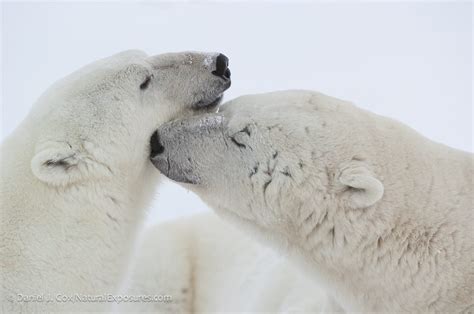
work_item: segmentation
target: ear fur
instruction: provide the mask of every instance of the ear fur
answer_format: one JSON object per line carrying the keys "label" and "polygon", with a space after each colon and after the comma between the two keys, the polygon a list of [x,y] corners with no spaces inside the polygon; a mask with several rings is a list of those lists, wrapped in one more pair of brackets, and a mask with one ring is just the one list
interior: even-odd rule
{"label": "ear fur", "polygon": [[340,168],[339,182],[347,188],[348,188],[344,193],[348,193],[349,206],[355,209],[362,209],[373,205],[382,198],[384,191],[384,187],[381,181],[379,181],[369,169],[368,165],[363,162],[357,161],[352,161]]}
{"label": "ear fur", "polygon": [[44,143],[38,147],[34,156],[31,161],[31,168],[34,175],[43,182],[56,186],[63,186],[75,182],[83,177],[83,171],[85,167],[85,162],[81,159],[80,152],[72,148],[72,146],[65,142],[54,142],[50,142]]}

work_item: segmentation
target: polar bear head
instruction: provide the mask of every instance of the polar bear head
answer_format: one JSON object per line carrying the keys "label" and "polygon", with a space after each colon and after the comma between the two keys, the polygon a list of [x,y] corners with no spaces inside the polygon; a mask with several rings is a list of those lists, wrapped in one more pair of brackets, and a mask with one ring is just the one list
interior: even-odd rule
{"label": "polar bear head", "polygon": [[304,227],[304,222],[323,220],[325,215],[333,216],[337,214],[334,209],[358,212],[374,205],[382,198],[384,187],[377,174],[378,168],[373,162],[376,157],[373,152],[369,130],[373,125],[369,114],[347,103],[318,93],[301,91],[290,91],[241,97],[224,105],[219,112],[175,121],[165,124],[153,135],[152,143],[160,153],[151,156],[152,163],[166,176],[181,183],[199,195],[213,208],[220,213],[264,231],[269,231],[273,238],[278,234],[284,239],[295,239]]}
{"label": "polar bear head", "polygon": [[123,177],[134,177],[143,172],[149,156],[149,138],[152,133],[161,123],[181,115],[215,111],[224,91],[231,85],[227,56],[216,53],[196,53],[192,52],[174,53],[151,56],[139,51],[126,51],[93,63],[60,80],[42,95],[25,121],[28,139],[33,151],[31,166],[32,171],[37,178],[46,183],[58,186],[114,174]]}

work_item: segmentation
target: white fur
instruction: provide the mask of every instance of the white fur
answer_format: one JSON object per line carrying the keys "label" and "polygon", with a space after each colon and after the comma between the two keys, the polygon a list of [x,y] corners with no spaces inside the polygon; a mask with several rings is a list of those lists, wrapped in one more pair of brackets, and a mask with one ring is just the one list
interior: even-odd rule
{"label": "white fur", "polygon": [[171,302],[156,302],[122,303],[118,305],[117,310],[133,313],[141,312],[158,313],[316,313],[326,310],[329,300],[322,290],[279,254],[255,241],[248,235],[238,230],[232,225],[218,218],[212,213],[205,213],[188,218],[184,218],[155,226],[145,234],[134,265],[130,280],[126,283],[125,295],[171,295]]}
{"label": "white fur", "polygon": [[[50,88],[37,102],[28,116],[2,144],[1,153],[0,288],[1,303],[3,312],[32,311],[101,310],[111,305],[106,303],[54,302],[57,296],[115,294],[126,267],[137,230],[157,183],[158,174],[149,161],[150,148],[149,141],[151,134],[161,123],[181,115],[191,114],[196,103],[202,106],[219,97],[228,86],[227,82],[211,74],[211,68],[202,64],[209,54],[191,53],[176,53],[149,57],[141,51],[127,51],[93,63],[64,78]],[[18,302],[19,295],[37,295],[52,298],[53,302]]]}
{"label": "white fur", "polygon": [[[314,92],[302,91],[287,91],[241,97],[229,103],[217,114],[185,119],[163,125],[159,130],[161,143],[166,151],[154,158],[154,165],[172,179],[194,183],[184,185],[198,194],[223,217],[232,221],[248,232],[284,252],[319,283],[323,284],[334,299],[347,311],[432,312],[457,312],[473,310],[474,281],[473,192],[473,155],[431,141],[400,123],[362,110],[349,103]],[[170,167],[163,169],[161,159],[167,159]]]}

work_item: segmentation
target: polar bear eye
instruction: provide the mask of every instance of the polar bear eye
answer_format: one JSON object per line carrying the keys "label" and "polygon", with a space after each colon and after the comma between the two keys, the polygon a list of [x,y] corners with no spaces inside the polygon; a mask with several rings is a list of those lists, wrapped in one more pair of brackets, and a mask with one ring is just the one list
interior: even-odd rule
{"label": "polar bear eye", "polygon": [[147,89],[151,81],[152,76],[150,75],[151,76],[147,76],[146,78],[140,86],[140,89],[143,90]]}

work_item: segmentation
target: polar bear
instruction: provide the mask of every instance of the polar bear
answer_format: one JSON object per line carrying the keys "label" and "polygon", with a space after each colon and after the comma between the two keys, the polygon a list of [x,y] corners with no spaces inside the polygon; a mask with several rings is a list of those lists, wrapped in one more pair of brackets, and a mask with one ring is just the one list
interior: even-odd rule
{"label": "polar bear", "polygon": [[334,300],[346,311],[460,312],[473,310],[474,281],[473,188],[473,156],[429,140],[399,122],[367,112],[347,102],[311,91],[285,91],[266,94],[244,96],[224,105],[219,113],[175,121],[162,125],[154,136],[153,146],[159,153],[150,155],[154,165],[164,174],[195,192],[221,216],[237,224],[263,241],[285,252],[291,260],[325,288]]}
{"label": "polar bear", "polygon": [[93,63],[62,79],[51,87],[36,103],[27,117],[1,145],[1,194],[0,247],[1,299],[3,312],[30,311],[100,310],[108,305],[101,297],[115,293],[125,270],[136,233],[157,183],[158,176],[149,160],[149,137],[162,122],[184,115],[215,110],[224,92],[231,84],[227,57],[217,53],[174,53],[151,56],[139,51],[127,51]]}
{"label": "polar bear", "polygon": [[205,212],[189,217],[185,217],[159,224],[149,229],[143,236],[142,243],[138,250],[122,295],[169,297],[165,302],[120,302],[114,309],[121,312],[134,313],[144,312],[149,313],[321,313],[330,303],[327,294],[315,283],[304,276],[293,264],[276,252],[259,243],[233,225],[219,218],[212,212]]}

